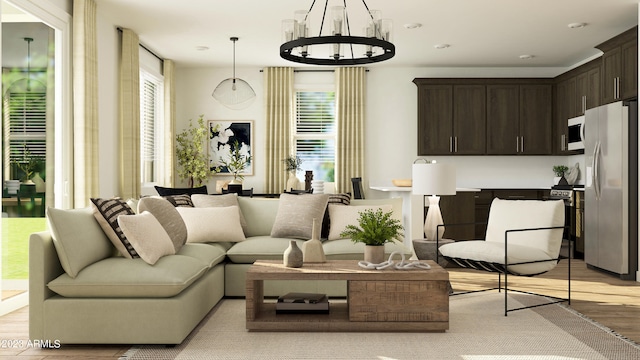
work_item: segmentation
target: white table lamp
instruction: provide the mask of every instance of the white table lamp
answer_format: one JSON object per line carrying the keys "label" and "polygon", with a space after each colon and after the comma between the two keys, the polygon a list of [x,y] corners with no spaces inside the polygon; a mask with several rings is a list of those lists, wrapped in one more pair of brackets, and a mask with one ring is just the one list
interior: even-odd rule
{"label": "white table lamp", "polygon": [[[456,180],[455,167],[449,164],[441,164],[434,161],[425,163],[414,163],[412,167],[412,193],[420,195],[429,195],[429,207],[426,218],[424,228],[425,237],[429,240],[436,240],[437,226],[444,224],[439,205],[439,195],[456,195]],[[442,239],[444,232],[444,227],[440,227],[438,238]]]}

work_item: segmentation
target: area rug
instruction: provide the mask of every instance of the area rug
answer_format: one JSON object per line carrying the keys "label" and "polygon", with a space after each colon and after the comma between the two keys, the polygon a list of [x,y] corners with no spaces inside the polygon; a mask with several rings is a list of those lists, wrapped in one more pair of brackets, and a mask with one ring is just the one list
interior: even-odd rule
{"label": "area rug", "polygon": [[[581,359],[640,359],[640,346],[563,305],[551,305],[512,312],[505,318],[503,311],[504,295],[487,292],[450,297],[450,329],[443,333],[416,333],[394,332],[394,324],[389,323],[389,332],[373,333],[275,332],[250,332],[245,329],[245,301],[240,299],[226,299],[219,303],[183,343],[175,347],[155,346],[141,346],[130,349],[122,359],[315,359],[376,359],[380,360],[441,359],[485,360],[492,359],[540,360]],[[510,295],[509,304],[510,308],[533,304],[537,298],[527,295]]]}

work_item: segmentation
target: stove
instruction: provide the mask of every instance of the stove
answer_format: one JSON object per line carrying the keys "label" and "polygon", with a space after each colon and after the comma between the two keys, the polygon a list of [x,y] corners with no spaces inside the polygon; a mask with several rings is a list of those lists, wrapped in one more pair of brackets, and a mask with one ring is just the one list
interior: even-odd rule
{"label": "stove", "polygon": [[566,206],[572,207],[574,202],[574,190],[572,189],[561,189],[553,188],[550,190],[549,199],[552,200],[564,200]]}

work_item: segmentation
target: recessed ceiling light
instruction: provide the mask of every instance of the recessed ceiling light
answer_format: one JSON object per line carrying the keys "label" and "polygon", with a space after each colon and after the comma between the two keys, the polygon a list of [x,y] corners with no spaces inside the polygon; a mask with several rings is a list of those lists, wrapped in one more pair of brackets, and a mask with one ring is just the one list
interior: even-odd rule
{"label": "recessed ceiling light", "polygon": [[439,49],[445,49],[450,47],[450,45],[448,44],[438,44],[434,45],[434,48]]}
{"label": "recessed ceiling light", "polygon": [[422,27],[422,24],[420,23],[409,23],[402,25],[407,29],[416,29]]}
{"label": "recessed ceiling light", "polygon": [[587,24],[587,23],[578,22],[576,23],[572,23],[568,24],[568,27],[572,29],[582,28],[588,25]]}
{"label": "recessed ceiling light", "polygon": [[519,58],[524,60],[531,59],[535,57],[534,55],[526,54],[522,55],[520,55]]}
{"label": "recessed ceiling light", "polygon": [[196,50],[200,51],[204,51],[209,50],[209,47],[205,46],[196,46]]}

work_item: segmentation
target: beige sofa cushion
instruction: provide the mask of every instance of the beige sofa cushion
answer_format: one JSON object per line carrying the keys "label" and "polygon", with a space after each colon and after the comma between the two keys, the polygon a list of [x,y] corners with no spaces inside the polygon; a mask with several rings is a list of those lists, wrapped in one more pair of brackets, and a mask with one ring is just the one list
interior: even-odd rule
{"label": "beige sofa cushion", "polygon": [[388,204],[384,205],[361,205],[353,206],[335,205],[329,204],[329,217],[331,220],[331,225],[329,231],[328,240],[335,240],[345,238],[340,235],[346,228],[349,225],[359,226],[359,222],[360,212],[366,210],[374,210],[381,209],[384,213],[392,211],[392,206]]}
{"label": "beige sofa cushion", "polygon": [[[269,236],[258,236],[254,237],[251,237],[244,241],[233,245],[227,252],[227,255],[230,260],[235,263],[245,263],[250,264],[258,260],[280,260],[283,258],[283,254],[292,239],[288,238],[273,238]],[[299,247],[301,248],[304,241],[300,240],[296,240]]]}
{"label": "beige sofa cushion", "polygon": [[117,220],[119,225],[129,241],[136,251],[139,256],[148,264],[153,265],[163,256],[175,254],[175,248],[169,236],[158,220],[148,210],[135,215],[120,215]]}
{"label": "beige sofa cushion", "polygon": [[98,223],[93,214],[93,208],[89,208],[68,210],[48,208],[46,212],[48,224],[52,234],[53,242],[62,266],[65,271],[71,278],[75,278],[79,272],[87,266],[101,260],[111,256],[114,249],[111,243]]}
{"label": "beige sofa cushion", "polygon": [[230,243],[212,243],[208,244],[198,243],[188,243],[181,248],[177,254],[191,257],[199,260],[206,264],[209,268],[213,268],[216,265],[224,261],[226,254],[226,250],[230,247]]}
{"label": "beige sofa cushion", "polygon": [[142,213],[146,211],[150,212],[160,223],[168,235],[172,242],[176,253],[185,244],[187,237],[187,228],[182,218],[174,206],[167,200],[158,196],[148,196],[140,199],[137,205],[137,212]]}
{"label": "beige sofa cushion", "polygon": [[161,257],[156,264],[152,266],[146,263],[141,259],[129,259],[122,257],[114,257],[105,259],[88,266],[73,279],[65,273],[47,284],[48,288],[58,294],[65,297],[94,298],[98,297],[111,298],[161,298],[175,296],[188,287],[205,273],[210,268],[202,261],[188,256],[178,255]]}
{"label": "beige sofa cushion", "polygon": [[240,206],[240,210],[247,219],[250,219],[247,224],[247,228],[245,234],[247,238],[255,236],[269,236],[275,220],[278,211],[279,199],[271,198],[262,198],[238,197],[237,199]]}
{"label": "beige sofa cushion", "polygon": [[[340,240],[327,241],[323,243],[323,247],[327,260],[363,260],[364,256],[364,251],[365,245],[362,243],[355,243],[350,239],[338,239]],[[412,255],[412,250],[400,243],[395,241],[384,245],[385,249],[385,261],[394,252],[399,252],[405,255],[405,259],[409,259]],[[393,259],[400,260],[402,256],[398,255]]]}
{"label": "beige sofa cushion", "polygon": [[281,194],[279,202],[278,211],[271,232],[272,237],[304,239],[305,240],[310,239],[312,235],[313,219],[317,219],[321,227],[328,201],[329,195],[321,194],[303,194],[299,195],[285,194]]}
{"label": "beige sofa cushion", "polygon": [[176,208],[182,217],[187,227],[187,243],[202,242],[237,242],[246,240],[240,222],[238,206],[230,206],[228,207],[191,208],[185,207]]}
{"label": "beige sofa cushion", "polygon": [[247,227],[247,223],[239,207],[238,200],[238,196],[234,194],[212,195],[200,194],[194,194],[190,196],[195,207],[219,207],[238,206],[239,213],[240,219],[240,223],[246,235]]}

